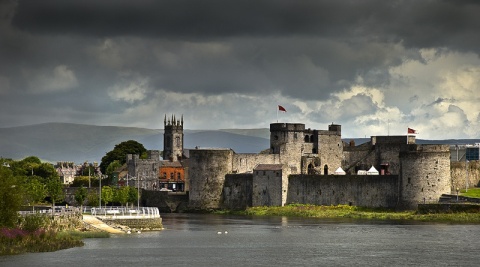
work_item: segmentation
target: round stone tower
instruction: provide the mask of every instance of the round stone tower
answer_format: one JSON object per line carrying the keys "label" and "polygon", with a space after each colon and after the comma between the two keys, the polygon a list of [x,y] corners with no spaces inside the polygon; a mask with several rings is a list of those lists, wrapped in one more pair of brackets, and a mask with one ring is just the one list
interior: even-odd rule
{"label": "round stone tower", "polygon": [[230,149],[192,149],[189,153],[189,177],[190,183],[189,204],[190,208],[209,209],[215,209],[220,208],[223,201],[222,197],[225,180],[225,175],[232,172],[232,165],[234,152]]}
{"label": "round stone tower", "polygon": [[163,160],[170,160],[174,161],[181,160],[183,155],[184,134],[183,131],[183,114],[181,120],[177,120],[173,114],[171,118],[167,119],[165,114],[164,125],[164,139]]}
{"label": "round stone tower", "polygon": [[404,208],[416,209],[418,204],[427,203],[437,203],[442,194],[451,192],[450,165],[450,153],[448,145],[414,145],[407,145],[400,153],[400,184],[399,186],[400,206]]}

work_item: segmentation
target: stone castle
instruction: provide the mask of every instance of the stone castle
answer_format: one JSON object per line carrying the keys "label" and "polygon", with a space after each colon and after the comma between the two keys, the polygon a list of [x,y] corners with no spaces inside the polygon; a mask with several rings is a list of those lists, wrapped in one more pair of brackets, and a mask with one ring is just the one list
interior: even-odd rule
{"label": "stone castle", "polygon": [[[197,148],[189,150],[187,159],[183,150],[183,120],[175,120],[172,115],[172,120],[165,120],[164,146],[163,157],[169,161],[178,161],[185,169],[185,188],[189,193],[189,209],[216,209],[221,208],[240,209],[252,206],[280,206],[293,203],[324,205],[335,205],[342,204],[371,207],[414,208],[421,203],[437,202],[442,194],[451,192],[450,163],[449,145],[415,145],[415,136],[373,136],[369,142],[357,146],[352,142],[345,144],[341,138],[341,125],[332,124],[325,130],[306,129],[303,123],[270,123],[270,144],[269,153],[252,154],[238,153],[230,149],[213,149]],[[368,175],[367,169],[381,170],[374,175]],[[154,170],[160,175],[160,170]]]}

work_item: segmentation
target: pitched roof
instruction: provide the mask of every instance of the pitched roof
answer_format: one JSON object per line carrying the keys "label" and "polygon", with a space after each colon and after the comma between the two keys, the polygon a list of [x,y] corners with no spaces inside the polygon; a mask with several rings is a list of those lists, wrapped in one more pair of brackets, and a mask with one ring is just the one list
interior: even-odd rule
{"label": "pitched roof", "polygon": [[160,161],[160,167],[183,167],[182,163],[180,161],[176,161],[162,160],[164,161]]}

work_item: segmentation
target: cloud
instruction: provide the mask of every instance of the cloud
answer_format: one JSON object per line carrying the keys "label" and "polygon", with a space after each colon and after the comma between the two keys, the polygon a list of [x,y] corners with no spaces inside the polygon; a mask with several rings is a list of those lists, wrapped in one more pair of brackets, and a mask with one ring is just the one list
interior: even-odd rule
{"label": "cloud", "polygon": [[64,65],[58,65],[50,72],[46,72],[40,71],[36,73],[32,74],[32,71],[25,71],[24,74],[25,78],[29,80],[30,91],[34,93],[46,93],[64,91],[71,89],[78,86],[78,82],[74,72]]}
{"label": "cloud", "polygon": [[[149,79],[145,77],[141,77],[137,75],[129,74],[123,74],[118,82],[114,85],[108,89],[108,93],[109,97],[115,101],[123,101],[131,104],[135,102],[140,101],[146,98],[149,91],[151,90],[149,86]],[[134,78],[130,77],[134,76]]]}
{"label": "cloud", "polygon": [[0,96],[1,94],[5,94],[9,91],[10,87],[10,83],[8,77],[2,76],[0,76]]}
{"label": "cloud", "polygon": [[289,112],[280,114],[279,121],[304,123],[310,128],[325,129],[330,122],[340,123],[345,136],[360,136],[382,134],[404,134],[407,126],[420,130],[422,138],[435,136],[478,137],[479,116],[480,38],[480,4],[474,1],[415,1],[403,0],[397,1],[253,0],[237,1],[207,0],[203,1],[181,0],[153,1],[106,0],[102,1],[45,0],[39,1],[0,1],[0,59],[0,105],[0,125],[13,125],[55,121],[162,128],[158,114],[184,114],[188,128],[244,128],[265,127],[276,120],[276,104],[282,104]]}

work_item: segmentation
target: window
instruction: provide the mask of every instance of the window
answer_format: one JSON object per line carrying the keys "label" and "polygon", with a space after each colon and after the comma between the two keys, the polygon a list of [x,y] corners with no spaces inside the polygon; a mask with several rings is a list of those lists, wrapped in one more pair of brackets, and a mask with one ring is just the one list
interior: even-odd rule
{"label": "window", "polygon": [[175,139],[176,141],[176,146],[179,147],[181,146],[180,141],[180,137],[177,136]]}
{"label": "window", "polygon": [[181,180],[181,174],[179,173],[177,173],[177,179],[180,180]]}
{"label": "window", "polygon": [[170,173],[170,179],[172,179],[173,181],[174,177],[174,173]]}

